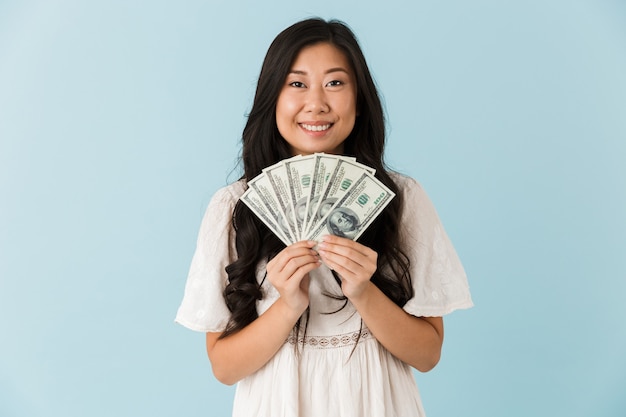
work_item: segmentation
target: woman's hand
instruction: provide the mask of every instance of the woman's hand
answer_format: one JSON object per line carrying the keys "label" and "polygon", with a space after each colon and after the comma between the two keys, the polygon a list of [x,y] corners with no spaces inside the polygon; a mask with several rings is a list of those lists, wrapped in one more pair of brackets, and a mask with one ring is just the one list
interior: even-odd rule
{"label": "woman's hand", "polygon": [[377,269],[377,253],[371,249],[349,239],[329,235],[324,237],[318,246],[318,253],[325,264],[336,271],[342,279],[342,291],[358,311],[365,324],[380,343],[396,357],[423,372],[432,369],[439,361],[443,339],[443,320],[439,317],[416,317],[409,314],[397,305],[369,280]]}
{"label": "woman's hand", "polygon": [[310,241],[301,241],[287,247],[266,264],[267,278],[280,294],[279,299],[254,321],[239,331],[222,338],[220,332],[207,332],[206,337],[207,352],[211,361],[214,374],[223,383],[232,384],[256,372],[268,362],[284,344],[295,324],[309,304],[308,288],[309,284],[309,272],[319,267],[321,263],[317,254],[312,248],[318,242]]}
{"label": "woman's hand", "polygon": [[326,265],[337,272],[342,280],[342,290],[345,296],[352,301],[360,296],[370,284],[370,280],[377,268],[377,262],[378,254],[371,249],[355,241],[333,235],[327,235],[322,238],[322,242],[318,243],[318,252],[321,258]]}
{"label": "woman's hand", "polygon": [[297,320],[309,305],[309,297],[308,293],[309,285],[309,272],[319,267],[321,263],[317,254],[312,248],[316,245],[316,241],[303,241],[292,244],[284,249],[267,264],[267,277],[271,283],[278,291],[283,302]]}

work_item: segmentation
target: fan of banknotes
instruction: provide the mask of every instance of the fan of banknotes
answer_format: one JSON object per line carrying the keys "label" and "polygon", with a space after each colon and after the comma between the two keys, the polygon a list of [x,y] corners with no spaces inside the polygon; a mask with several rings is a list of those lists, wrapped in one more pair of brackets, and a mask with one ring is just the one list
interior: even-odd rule
{"label": "fan of banknotes", "polygon": [[353,158],[329,154],[317,153],[312,155],[291,157],[264,169],[262,173],[247,183],[249,187],[240,199],[244,203],[287,245],[303,240],[319,241],[324,235],[332,234],[356,240],[382,211],[395,195],[392,191],[374,177],[375,170],[358,162]]}

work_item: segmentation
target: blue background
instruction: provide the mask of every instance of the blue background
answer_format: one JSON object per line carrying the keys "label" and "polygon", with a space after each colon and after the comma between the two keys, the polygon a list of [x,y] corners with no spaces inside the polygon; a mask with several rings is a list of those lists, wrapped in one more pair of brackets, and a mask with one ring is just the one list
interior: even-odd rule
{"label": "blue background", "polygon": [[319,1],[309,4],[278,0],[271,3],[235,1],[0,1],[0,416],[229,416],[234,389],[217,383],[204,353],[204,337],[174,324],[202,213],[215,190],[238,177],[239,139],[265,51],[276,34],[295,21],[315,15],[345,19],[357,33],[385,100],[389,123],[388,163],[395,168],[417,178],[430,194],[467,270],[476,307],[447,316],[443,359],[433,372],[416,375],[429,416],[626,416],[626,238],[626,2],[616,0],[444,1]]}

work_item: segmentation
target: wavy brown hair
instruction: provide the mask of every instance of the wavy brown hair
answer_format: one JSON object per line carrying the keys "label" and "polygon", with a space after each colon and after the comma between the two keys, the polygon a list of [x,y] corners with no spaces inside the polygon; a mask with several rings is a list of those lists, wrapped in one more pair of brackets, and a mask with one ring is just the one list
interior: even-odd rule
{"label": "wavy brown hair", "polygon": [[[378,269],[370,280],[399,306],[404,305],[413,295],[408,259],[402,250],[399,240],[399,223],[403,197],[386,170],[383,158],[385,142],[385,122],[383,109],[378,92],[356,37],[345,23],[334,20],[330,21],[314,18],[299,22],[287,28],[277,36],[270,46],[262,66],[252,107],[243,132],[241,158],[244,170],[243,179],[248,181],[261,173],[263,168],[292,156],[287,142],[280,136],[276,123],[276,103],[290,69],[299,52],[305,47],[321,43],[329,43],[344,53],[350,63],[356,79],[358,115],[353,129],[344,143],[344,155],[355,156],[358,161],[375,169],[377,178],[397,195],[360,238],[359,242],[378,252]],[[222,338],[245,327],[257,318],[256,301],[263,298],[261,283],[257,282],[256,271],[259,262],[271,259],[286,246],[242,203],[238,202],[235,207],[232,220],[236,233],[237,260],[226,267],[228,283],[224,291],[226,303],[232,314]]]}

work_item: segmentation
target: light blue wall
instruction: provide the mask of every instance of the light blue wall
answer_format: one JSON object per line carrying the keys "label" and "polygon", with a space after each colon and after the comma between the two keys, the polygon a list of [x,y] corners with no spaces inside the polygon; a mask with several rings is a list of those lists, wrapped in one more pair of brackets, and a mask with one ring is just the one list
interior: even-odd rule
{"label": "light blue wall", "polygon": [[626,215],[626,3],[618,0],[444,1],[321,1],[300,5],[292,1],[154,1],[0,0],[0,411],[1,417],[224,416],[230,412],[233,389],[215,382],[204,354],[203,336],[173,324],[203,211],[214,190],[237,177],[238,139],[251,102],[262,57],[275,34],[296,20],[313,15],[345,19],[358,35],[387,105],[390,137],[388,159],[392,166],[419,179],[432,197],[466,267],[477,307],[448,316],[443,360],[434,371],[417,376],[429,416],[520,416],[620,417],[626,414]]}

